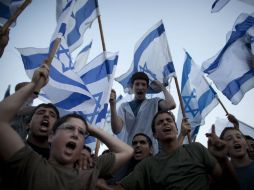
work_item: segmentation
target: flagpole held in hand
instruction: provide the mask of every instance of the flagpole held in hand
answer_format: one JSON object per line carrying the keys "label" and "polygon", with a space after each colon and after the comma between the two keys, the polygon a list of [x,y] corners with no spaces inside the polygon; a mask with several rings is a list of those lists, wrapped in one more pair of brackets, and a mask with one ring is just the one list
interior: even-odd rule
{"label": "flagpole held in hand", "polygon": [[[180,104],[183,117],[184,118],[186,118],[185,110],[184,107],[181,94],[180,91],[180,90],[177,78],[176,76],[173,76],[175,81],[177,92]],[[191,138],[189,131],[187,134],[188,142],[191,143],[191,141],[192,143]]]}
{"label": "flagpole held in hand", "polygon": [[[61,42],[61,38],[56,38],[55,42],[54,40],[53,46],[50,50],[49,55],[48,53],[48,58],[43,62],[47,65],[48,65],[49,68],[51,64],[54,57],[59,46]],[[38,95],[40,90],[43,85],[41,84],[44,84],[44,78],[41,78],[34,92],[34,94]]]}
{"label": "flagpole held in hand", "polygon": [[23,4],[19,7],[17,9],[14,13],[6,22],[3,26],[1,32],[1,33],[5,33],[11,25],[17,18],[22,12],[31,2],[31,0],[25,0]]}

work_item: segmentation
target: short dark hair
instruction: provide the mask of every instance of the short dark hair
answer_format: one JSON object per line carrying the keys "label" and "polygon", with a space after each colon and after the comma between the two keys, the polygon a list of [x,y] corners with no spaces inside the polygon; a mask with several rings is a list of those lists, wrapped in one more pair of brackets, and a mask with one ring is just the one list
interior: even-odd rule
{"label": "short dark hair", "polygon": [[145,80],[148,86],[149,82],[149,79],[147,75],[148,74],[146,74],[143,72],[137,72],[133,74],[131,78],[131,85],[133,85],[135,80],[141,79],[139,80]]}
{"label": "short dark hair", "polygon": [[88,125],[86,121],[82,116],[75,113],[70,113],[72,114],[68,114],[64,116],[57,120],[52,129],[52,133],[53,131],[54,135],[59,126],[67,121],[71,118],[76,118],[82,120],[86,127],[88,126]]}
{"label": "short dark hair", "polygon": [[246,140],[250,140],[254,141],[254,140],[251,136],[247,135],[244,135]]}
{"label": "short dark hair", "polygon": [[219,138],[223,140],[224,138],[224,136],[227,131],[234,130],[239,131],[244,138],[245,138],[245,137],[240,130],[233,127],[225,127],[222,131]]}
{"label": "short dark hair", "polygon": [[144,136],[146,139],[148,143],[150,148],[152,147],[152,142],[151,138],[147,135],[143,133],[139,133],[135,134],[132,140],[133,141],[136,136]]}
{"label": "short dark hair", "polygon": [[[158,111],[153,118],[151,128],[152,128],[152,132],[155,133],[155,121],[158,116],[164,113],[165,113],[171,116],[175,123],[176,125],[175,118],[174,114],[170,111],[165,111],[161,110],[163,111]],[[177,129],[177,126],[176,127]]]}
{"label": "short dark hair", "polygon": [[48,104],[45,103],[41,103],[43,104],[40,104],[36,107],[35,107],[34,111],[33,109],[32,117],[36,111],[37,110],[41,107],[48,108],[52,108],[55,112],[57,116],[57,119],[59,119],[60,115],[58,109],[51,103],[46,103]]}

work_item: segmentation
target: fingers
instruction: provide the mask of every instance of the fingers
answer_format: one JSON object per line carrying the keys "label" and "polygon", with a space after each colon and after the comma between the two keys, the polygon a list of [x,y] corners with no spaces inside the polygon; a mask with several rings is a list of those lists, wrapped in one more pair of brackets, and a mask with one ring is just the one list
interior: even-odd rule
{"label": "fingers", "polygon": [[215,130],[215,126],[216,125],[212,124],[211,131],[212,134],[216,134]]}
{"label": "fingers", "polygon": [[110,95],[110,100],[109,98],[110,103],[113,103],[116,99],[116,91],[113,89],[112,88]]}

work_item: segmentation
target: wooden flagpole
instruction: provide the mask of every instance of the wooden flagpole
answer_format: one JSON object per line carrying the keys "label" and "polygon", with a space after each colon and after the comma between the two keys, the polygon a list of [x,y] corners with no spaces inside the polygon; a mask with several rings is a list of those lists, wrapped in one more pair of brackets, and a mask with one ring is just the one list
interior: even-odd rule
{"label": "wooden flagpole", "polygon": [[[54,57],[59,46],[61,42],[61,38],[56,38],[53,44],[53,46],[50,50],[49,55],[48,53],[48,58],[46,59],[44,63],[48,65],[49,66],[50,66]],[[39,94],[40,89],[42,85],[40,85],[44,83],[43,79],[44,81],[44,79],[42,76],[38,84],[38,86],[35,90],[34,92],[35,94]]]}
{"label": "wooden flagpole", "polygon": [[102,27],[100,14],[98,17],[98,21],[100,33],[101,39],[103,50],[104,51],[106,51],[106,48],[104,38]]}
{"label": "wooden flagpole", "polygon": [[[102,44],[103,52],[107,51],[106,50],[106,48],[104,38],[102,26],[101,17],[102,16],[98,15],[98,22],[100,34]],[[95,152],[95,156],[98,157],[98,155],[100,147],[100,140],[96,138],[96,143]],[[99,7],[98,2],[98,0],[95,0],[97,5],[97,7]]]}
{"label": "wooden flagpole", "polygon": [[17,9],[14,13],[6,22],[3,26],[1,30],[1,34],[2,33],[4,34],[8,29],[11,25],[17,18],[22,12],[31,2],[31,0],[25,0],[23,4],[19,7]]}
{"label": "wooden flagpole", "polygon": [[[217,94],[216,93],[216,98],[222,107],[223,109],[226,113],[227,116],[229,113],[224,105],[219,98]],[[203,78],[209,87],[211,87],[204,75],[202,75]]]}
{"label": "wooden flagpole", "polygon": [[[176,76],[173,76],[175,81],[177,92],[178,96],[181,109],[183,117],[184,118],[186,118],[186,115],[183,103],[182,97],[180,91],[178,80]],[[188,142],[191,143],[192,142],[191,139],[190,133],[187,134]]]}

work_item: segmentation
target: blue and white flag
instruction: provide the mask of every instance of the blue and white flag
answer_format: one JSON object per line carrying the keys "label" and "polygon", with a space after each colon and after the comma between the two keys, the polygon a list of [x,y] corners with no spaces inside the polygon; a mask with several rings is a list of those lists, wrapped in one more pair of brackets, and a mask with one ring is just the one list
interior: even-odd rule
{"label": "blue and white flag", "polygon": [[225,45],[219,53],[213,57],[209,59],[202,64],[202,69],[214,83],[221,92],[234,104],[238,104],[241,100],[246,92],[254,87],[254,51],[253,47],[254,41],[254,12],[250,15],[246,14],[241,14],[237,19],[232,32],[231,32],[227,41]]}
{"label": "blue and white flag", "polygon": [[[130,79],[132,75],[136,72],[144,72],[149,76],[150,81],[157,80],[161,82],[166,86],[168,85],[168,81],[171,76],[175,74],[175,71],[170,52],[168,44],[164,26],[161,20],[153,26],[153,27],[149,29],[137,43],[135,47],[133,63],[127,72],[116,79],[123,87],[125,91],[130,93]],[[158,93],[149,88],[147,93]]]}
{"label": "blue and white flag", "polygon": [[[218,104],[218,100],[217,100],[215,91],[208,84],[203,77],[203,75],[200,69],[193,61],[190,55],[186,51],[186,58],[183,67],[181,87],[181,94],[185,110],[186,116],[191,125],[191,138],[194,140],[198,132],[200,126],[204,124],[205,118],[208,113]],[[178,117],[178,120],[181,121],[182,117]],[[181,111],[179,107],[179,113]],[[178,125],[179,128],[182,125]]]}
{"label": "blue and white flag", "polygon": [[211,13],[215,13],[220,11],[225,5],[226,7],[226,4],[231,0],[215,0],[215,1],[212,5]]}
{"label": "blue and white flag", "polygon": [[83,48],[82,49],[77,56],[75,60],[74,67],[75,72],[79,72],[87,63],[87,61],[89,54],[92,44],[92,40],[90,43]]}
{"label": "blue and white flag", "polygon": [[[88,105],[94,106],[95,102],[92,95],[89,91],[86,85],[83,81],[78,74],[73,71],[73,66],[71,58],[67,48],[65,48],[63,42],[65,41],[61,41],[61,44],[50,66],[50,72],[49,81],[47,85],[42,89],[53,103],[57,99],[58,101],[66,98],[66,95],[72,94],[71,98],[75,102],[71,105],[66,105],[66,109],[72,110],[80,110],[80,107],[88,109],[89,107]],[[48,49],[46,48],[42,49],[36,48],[21,48],[17,50],[19,50],[22,58],[27,75],[31,78],[35,69],[39,67],[47,57]],[[57,95],[53,93],[55,92],[50,93],[52,88],[57,88],[62,92]]]}
{"label": "blue and white flag", "polygon": [[[221,136],[220,135],[222,131],[225,127],[234,127],[234,125],[230,122],[229,122],[227,118],[221,118],[217,117],[215,121],[215,127],[217,136]],[[253,139],[254,137],[254,127],[247,124],[239,120],[238,119],[239,125],[239,129],[244,135],[248,135],[252,137]]]}
{"label": "blue and white flag", "polygon": [[108,107],[108,102],[113,82],[115,71],[117,64],[118,59],[118,55],[107,52],[104,52],[98,56],[86,65],[84,67],[78,74],[89,90],[94,98],[95,102],[92,106],[90,105],[86,107],[86,102],[82,102],[82,98],[79,97],[70,91],[66,90],[59,89],[56,87],[51,87],[50,90],[48,85],[42,89],[44,93],[43,98],[49,99],[55,106],[59,108],[70,112],[74,111],[81,115],[85,117],[88,123],[94,126],[102,127],[106,118],[107,111]]}
{"label": "blue and white flag", "polygon": [[113,82],[118,59],[118,55],[107,52],[104,52],[98,56],[86,65],[78,74],[79,74],[93,96],[96,101],[96,105],[93,111],[87,112],[89,111],[84,110],[78,113],[84,116],[88,122],[94,126],[103,127],[106,117],[108,107],[108,103]]}
{"label": "blue and white flag", "polygon": [[[64,7],[64,4],[67,3],[73,2],[74,6],[72,10],[71,15],[68,20],[66,27],[66,30],[65,37],[70,50],[72,52],[82,44],[83,40],[83,36],[86,30],[91,27],[91,26],[93,22],[99,15],[99,10],[97,0],[72,0],[62,2],[62,6]],[[58,8],[56,9],[60,9],[62,8]],[[58,21],[59,23],[59,19],[57,19]]]}
{"label": "blue and white flag", "polygon": [[25,0],[0,0],[0,25],[4,25],[5,23],[17,9],[17,8],[21,6]]}
{"label": "blue and white flag", "polygon": [[53,41],[57,38],[60,38],[66,34],[67,28],[69,24],[71,18],[72,18],[71,16],[73,12],[75,4],[75,1],[73,0],[71,0],[67,2],[61,12],[59,19],[58,19],[56,28],[52,37],[51,41]]}

